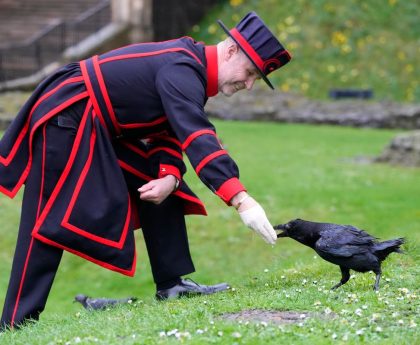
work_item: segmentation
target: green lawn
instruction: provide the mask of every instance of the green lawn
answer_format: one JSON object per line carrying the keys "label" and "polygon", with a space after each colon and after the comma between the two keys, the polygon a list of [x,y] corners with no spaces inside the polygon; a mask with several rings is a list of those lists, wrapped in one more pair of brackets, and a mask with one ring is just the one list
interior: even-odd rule
{"label": "green lawn", "polygon": [[[414,344],[419,337],[418,326],[419,246],[420,210],[420,169],[355,163],[353,157],[378,155],[397,131],[265,123],[215,122],[221,140],[241,168],[241,179],[251,193],[264,207],[273,224],[285,222],[294,218],[350,224],[360,227],[383,239],[405,236],[408,242],[405,255],[392,254],[383,266],[384,274],[379,294],[373,293],[374,274],[355,274],[348,284],[334,292],[328,291],[340,278],[339,268],[322,260],[311,250],[290,239],[282,239],[272,248],[242,225],[234,209],[228,208],[189,172],[190,185],[207,204],[209,217],[188,217],[191,248],[197,271],[191,278],[203,283],[230,282],[235,290],[213,296],[159,303],[153,300],[154,289],[144,244],[138,231],[138,270],[135,278],[127,278],[65,253],[45,311],[39,323],[27,327],[20,331],[0,335],[1,344],[209,344],[310,344],[347,343]],[[13,200],[0,196],[0,303],[3,304],[17,231],[20,201],[20,195]],[[333,319],[309,319],[299,324],[284,326],[256,323],[238,323],[221,320],[221,314],[246,309],[291,310],[337,314]],[[71,301],[77,293],[113,297],[137,296],[141,299],[137,305],[96,313],[88,313]],[[176,329],[173,335],[162,334]]]}

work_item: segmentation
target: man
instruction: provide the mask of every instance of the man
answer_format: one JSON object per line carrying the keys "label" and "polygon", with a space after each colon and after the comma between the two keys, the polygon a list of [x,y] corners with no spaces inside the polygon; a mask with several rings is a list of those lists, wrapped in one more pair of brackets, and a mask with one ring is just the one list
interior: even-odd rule
{"label": "man", "polygon": [[0,190],[12,198],[25,182],[20,228],[10,280],[1,321],[2,327],[19,325],[28,319],[37,319],[44,307],[64,249],[106,268],[131,276],[135,273],[135,251],[133,230],[141,227],[143,232],[157,289],[156,298],[165,299],[190,294],[207,294],[225,290],[228,286],[224,283],[211,286],[200,285],[180,278],[194,271],[188,244],[184,214],[206,214],[204,206],[181,178],[186,170],[181,153],[186,154],[202,182],[227,204],[235,207],[244,223],[271,244],[275,243],[276,235],[261,206],[249,195],[240,181],[238,167],[219,143],[215,130],[203,111],[207,98],[221,92],[228,97],[242,89],[250,90],[256,79],[262,78],[273,89],[266,75],[290,61],[290,56],[257,15],[253,12],[246,15],[231,32],[219,21],[229,38],[215,46],[206,46],[187,37],[164,42],[135,44],[65,66],[41,83],[6,132],[0,143]]}

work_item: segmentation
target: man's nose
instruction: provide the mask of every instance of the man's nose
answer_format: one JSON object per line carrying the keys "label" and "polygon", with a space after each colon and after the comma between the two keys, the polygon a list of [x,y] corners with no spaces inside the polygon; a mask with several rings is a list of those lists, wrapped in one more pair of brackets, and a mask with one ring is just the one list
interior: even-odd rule
{"label": "man's nose", "polygon": [[245,85],[247,90],[251,90],[256,79],[254,78],[249,78],[245,83]]}

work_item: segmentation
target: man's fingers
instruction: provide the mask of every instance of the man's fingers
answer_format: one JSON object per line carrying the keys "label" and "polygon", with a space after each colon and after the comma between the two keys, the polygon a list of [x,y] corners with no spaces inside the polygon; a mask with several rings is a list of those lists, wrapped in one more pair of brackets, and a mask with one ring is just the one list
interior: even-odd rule
{"label": "man's fingers", "polygon": [[277,237],[276,233],[273,228],[269,222],[268,222],[264,224],[264,225],[266,232],[266,233],[268,240],[269,243],[274,244],[276,243]]}

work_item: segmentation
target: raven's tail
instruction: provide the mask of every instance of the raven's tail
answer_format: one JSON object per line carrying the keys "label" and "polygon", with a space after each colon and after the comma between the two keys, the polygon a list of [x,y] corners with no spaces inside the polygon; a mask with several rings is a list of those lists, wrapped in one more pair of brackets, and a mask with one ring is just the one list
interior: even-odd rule
{"label": "raven's tail", "polygon": [[385,260],[387,256],[393,252],[402,253],[404,253],[403,252],[400,247],[404,242],[405,244],[405,239],[403,238],[396,238],[398,239],[389,240],[385,241],[375,244],[373,249],[374,249],[375,254],[380,260],[381,261]]}

